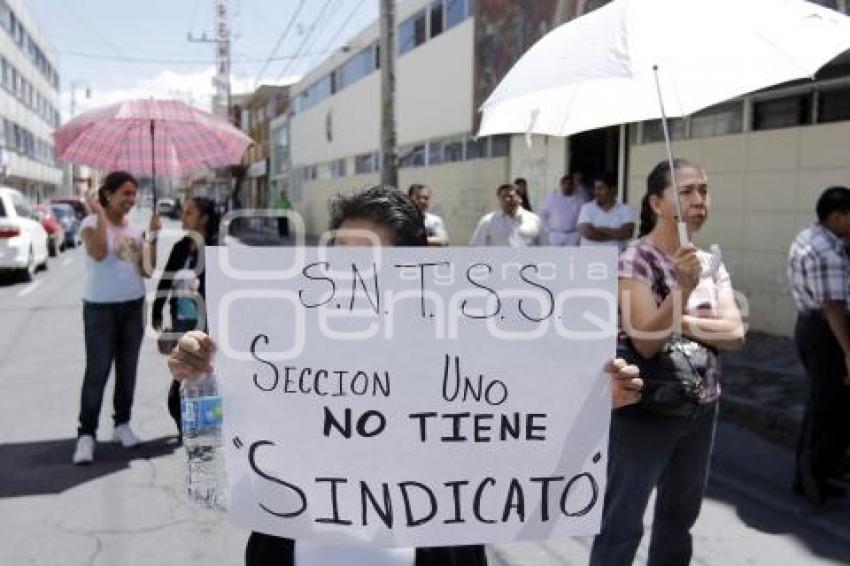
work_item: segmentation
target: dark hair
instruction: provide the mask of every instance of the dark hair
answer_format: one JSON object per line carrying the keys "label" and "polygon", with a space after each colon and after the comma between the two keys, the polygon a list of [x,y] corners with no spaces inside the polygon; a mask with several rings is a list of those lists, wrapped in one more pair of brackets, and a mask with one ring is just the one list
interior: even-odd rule
{"label": "dark hair", "polygon": [[414,197],[417,192],[427,187],[425,186],[427,185],[416,183],[415,184],[411,184],[408,189],[408,196],[410,197]]}
{"label": "dark hair", "polygon": [[818,218],[821,223],[825,222],[833,212],[838,212],[845,213],[850,212],[850,189],[843,186],[833,186],[824,190],[818,199],[816,206],[816,211]]}
{"label": "dark hair", "polygon": [[564,183],[568,182],[572,183],[572,176],[568,175],[563,175],[560,180],[560,184],[564,184]]}
{"label": "dark hair", "polygon": [[500,196],[503,191],[513,190],[515,191],[517,190],[517,186],[513,184],[509,183],[506,183],[502,184],[497,187],[496,194]]}
{"label": "dark hair", "polygon": [[527,186],[527,181],[525,178],[521,177],[517,177],[514,181],[514,185],[523,185]]}
{"label": "dark hair", "polygon": [[124,184],[129,181],[138,188],[138,182],[131,174],[125,171],[113,171],[106,176],[98,190],[98,197],[100,204],[104,207],[108,206],[109,196],[116,192]]}
{"label": "dark hair", "polygon": [[[638,237],[642,237],[650,233],[656,225],[656,216],[651,206],[650,201],[651,196],[661,196],[666,188],[670,186],[671,182],[669,161],[665,159],[661,161],[652,169],[647,178],[647,191],[641,201],[640,224]],[[676,171],[679,171],[684,168],[693,168],[702,170],[701,166],[689,160],[681,158],[676,158],[672,161]]]}
{"label": "dark hair", "polygon": [[216,245],[218,241],[220,220],[215,201],[209,198],[200,196],[195,196],[190,199],[193,204],[197,207],[201,216],[205,216],[207,220],[205,229],[204,240],[205,245]]}
{"label": "dark hair", "polygon": [[608,172],[603,172],[595,175],[593,179],[593,183],[599,182],[605,185],[610,189],[616,188],[617,184],[616,177],[612,173]]}
{"label": "dark hair", "polygon": [[381,185],[347,196],[338,195],[330,204],[330,230],[337,230],[346,220],[355,219],[368,220],[389,230],[391,234],[394,246],[427,246],[427,237],[422,214],[419,209],[410,198],[391,186]]}

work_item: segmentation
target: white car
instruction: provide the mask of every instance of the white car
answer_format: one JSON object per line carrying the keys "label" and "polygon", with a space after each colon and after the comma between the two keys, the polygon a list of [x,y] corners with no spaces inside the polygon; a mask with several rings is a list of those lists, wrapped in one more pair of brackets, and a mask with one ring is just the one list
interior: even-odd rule
{"label": "white car", "polygon": [[176,201],[171,198],[159,198],[156,203],[156,213],[163,216],[172,217],[175,215],[176,209]]}
{"label": "white car", "polygon": [[47,269],[48,249],[48,235],[38,218],[36,211],[28,203],[21,192],[12,188],[0,187],[0,270],[7,271],[12,270],[18,272],[26,281],[31,280],[39,266]]}

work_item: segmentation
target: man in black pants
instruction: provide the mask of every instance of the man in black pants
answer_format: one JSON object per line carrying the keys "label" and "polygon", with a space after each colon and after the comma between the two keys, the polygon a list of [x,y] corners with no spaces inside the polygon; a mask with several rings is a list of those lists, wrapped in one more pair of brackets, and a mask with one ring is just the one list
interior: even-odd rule
{"label": "man in black pants", "polygon": [[850,441],[850,326],[848,322],[848,308],[850,297],[850,268],[845,239],[850,237],[850,189],[843,187],[830,187],[823,192],[816,205],[818,221],[799,233],[789,249],[788,278],[798,312],[795,334],[796,345],[810,382],[810,390],[798,441],[794,490],[815,505],[823,505],[828,499],[843,495],[844,490],[828,481],[836,472]]}

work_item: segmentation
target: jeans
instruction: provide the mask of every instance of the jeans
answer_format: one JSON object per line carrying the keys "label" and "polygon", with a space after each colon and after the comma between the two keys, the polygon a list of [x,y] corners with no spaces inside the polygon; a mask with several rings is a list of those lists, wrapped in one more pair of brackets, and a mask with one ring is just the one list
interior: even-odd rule
{"label": "jeans", "polygon": [[833,334],[822,311],[805,311],[799,313],[795,330],[795,340],[800,358],[808,376],[810,389],[797,443],[795,482],[802,486],[810,481],[819,492],[827,484],[827,480],[835,474],[850,443],[850,389],[842,382],[845,371],[844,354]]}
{"label": "jeans", "polygon": [[590,566],[627,566],[632,564],[643,533],[643,516],[653,489],[657,487],[657,493],[647,566],[681,566],[689,564],[692,553],[691,529],[699,514],[706,485],[719,405],[715,401],[700,407],[692,417],[684,418],[659,416],[645,412],[638,407],[627,407],[613,412],[610,432],[608,474],[601,530],[594,540],[590,561]]}
{"label": "jeans", "polygon": [[[179,440],[182,442],[182,427],[180,385],[179,380],[172,380],[167,396],[167,406],[169,413],[174,421],[178,431]],[[198,320],[187,320],[175,319],[171,331],[180,334],[188,332],[192,330],[198,329]],[[206,330],[204,327],[200,330]]]}
{"label": "jeans", "polygon": [[103,395],[113,361],[115,365],[115,384],[113,402],[114,413],[113,419],[116,426],[129,422],[134,393],[140,348],[144,332],[144,299],[117,303],[98,303],[84,302],[83,312],[86,355],[86,368],[81,393],[78,435],[96,435]]}

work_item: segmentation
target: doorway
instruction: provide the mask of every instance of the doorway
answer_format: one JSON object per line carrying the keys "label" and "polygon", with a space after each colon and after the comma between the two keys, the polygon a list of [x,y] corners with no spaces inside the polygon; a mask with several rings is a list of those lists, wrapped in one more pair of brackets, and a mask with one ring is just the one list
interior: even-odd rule
{"label": "doorway", "polygon": [[607,127],[574,134],[569,137],[569,168],[571,172],[578,171],[583,173],[584,182],[588,185],[592,185],[592,178],[601,173],[609,173],[617,179],[619,174],[618,167],[619,153],[620,126]]}

